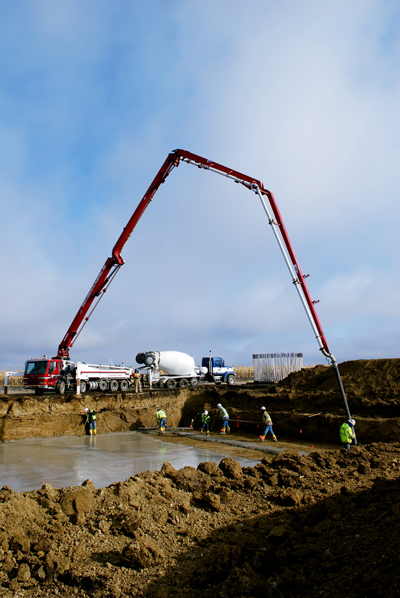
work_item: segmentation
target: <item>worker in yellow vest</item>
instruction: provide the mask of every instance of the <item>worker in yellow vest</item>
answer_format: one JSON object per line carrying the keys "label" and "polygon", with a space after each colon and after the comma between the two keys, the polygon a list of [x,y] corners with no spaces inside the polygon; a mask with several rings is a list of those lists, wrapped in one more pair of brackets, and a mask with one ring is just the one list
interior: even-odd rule
{"label": "worker in yellow vest", "polygon": [[271,432],[273,441],[277,442],[277,438],[273,431],[272,424],[272,420],[268,412],[267,412],[265,407],[263,406],[261,410],[263,414],[263,423],[265,427],[264,430],[263,434],[259,437],[262,442],[265,440],[266,435],[270,432]]}
{"label": "worker in yellow vest", "polygon": [[159,433],[160,435],[164,433],[165,432],[166,422],[166,415],[165,411],[159,408],[156,413],[156,417],[159,423]]}
{"label": "worker in yellow vest", "polygon": [[216,406],[220,411],[221,428],[220,433],[221,434],[228,434],[230,433],[229,420],[229,415],[226,409],[220,403]]}
{"label": "worker in yellow vest", "polygon": [[133,376],[135,384],[135,393],[141,392],[142,390],[141,379],[141,375],[138,369],[135,369]]}

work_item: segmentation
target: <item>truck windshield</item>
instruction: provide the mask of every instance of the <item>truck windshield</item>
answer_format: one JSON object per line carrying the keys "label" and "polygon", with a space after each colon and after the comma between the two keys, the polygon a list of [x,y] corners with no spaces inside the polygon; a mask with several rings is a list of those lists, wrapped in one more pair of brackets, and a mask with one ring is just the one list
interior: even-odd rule
{"label": "truck windshield", "polygon": [[25,370],[25,374],[46,374],[47,369],[48,361],[35,361],[33,362],[27,362]]}

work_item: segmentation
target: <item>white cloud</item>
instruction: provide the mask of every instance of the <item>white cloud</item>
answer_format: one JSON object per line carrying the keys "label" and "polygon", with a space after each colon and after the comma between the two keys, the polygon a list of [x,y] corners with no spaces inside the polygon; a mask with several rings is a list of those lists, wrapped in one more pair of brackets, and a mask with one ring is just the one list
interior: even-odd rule
{"label": "white cloud", "polygon": [[[170,150],[179,146],[258,178],[274,192],[304,272],[313,274],[309,281],[329,343],[337,359],[397,353],[398,305],[399,128],[399,35],[393,24],[399,16],[397,5],[373,0],[327,4],[313,0],[282,3],[255,1],[205,2],[156,3],[153,7],[97,2],[19,3],[2,14],[3,51],[0,132],[5,141],[0,152],[0,190],[2,217],[7,223],[0,245],[6,259],[8,283],[0,295],[2,337],[0,362],[16,368],[36,346],[39,353],[54,351],[122,230]],[[76,358],[98,361],[105,356],[127,362],[137,351],[149,348],[190,350],[194,343],[200,355],[212,347],[230,361],[248,363],[254,351],[304,351],[311,360],[318,359],[317,346],[256,196],[224,179],[182,164],[160,189],[122,253],[127,262],[74,348]]]}

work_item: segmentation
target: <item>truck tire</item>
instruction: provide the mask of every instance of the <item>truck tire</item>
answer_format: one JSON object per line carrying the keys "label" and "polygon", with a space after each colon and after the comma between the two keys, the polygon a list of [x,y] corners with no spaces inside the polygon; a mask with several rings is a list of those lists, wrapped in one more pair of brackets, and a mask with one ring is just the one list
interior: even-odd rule
{"label": "truck tire", "polygon": [[38,396],[42,396],[44,393],[44,389],[42,388],[35,387],[35,395]]}
{"label": "truck tire", "polygon": [[186,379],[180,379],[179,384],[179,385],[181,388],[185,388],[188,387],[189,383],[190,382]]}
{"label": "truck tire", "polygon": [[102,379],[99,382],[99,390],[103,392],[105,392],[107,389],[108,385],[106,380]]}
{"label": "truck tire", "polygon": [[116,380],[111,380],[109,387],[112,392],[116,392],[118,390],[119,386],[118,381]]}
{"label": "truck tire", "polygon": [[235,384],[235,376],[234,374],[230,374],[226,377],[226,381],[227,385],[232,386]]}
{"label": "truck tire", "polygon": [[171,389],[176,387],[176,380],[172,379],[168,379],[166,382],[166,384],[167,388]]}
{"label": "truck tire", "polygon": [[193,388],[194,387],[198,385],[198,379],[196,378],[191,378],[190,380],[190,384]]}
{"label": "truck tire", "polygon": [[66,388],[66,384],[64,380],[59,380],[56,385],[56,392],[61,395],[64,395],[65,393]]}
{"label": "truck tire", "polygon": [[88,388],[88,383],[85,381],[81,380],[80,385],[80,391],[83,395],[84,394],[89,391],[90,385]]}
{"label": "truck tire", "polygon": [[150,354],[151,355],[146,355],[144,359],[144,362],[146,366],[152,366],[155,362],[155,356]]}
{"label": "truck tire", "polygon": [[120,385],[120,389],[122,392],[126,392],[128,390],[129,386],[129,384],[127,380],[121,380]]}

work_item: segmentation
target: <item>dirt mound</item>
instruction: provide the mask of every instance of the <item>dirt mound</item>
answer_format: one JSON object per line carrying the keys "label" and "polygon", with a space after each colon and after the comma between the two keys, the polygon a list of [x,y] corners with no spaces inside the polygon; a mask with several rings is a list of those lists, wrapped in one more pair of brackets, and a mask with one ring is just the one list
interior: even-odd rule
{"label": "dirt mound", "polygon": [[[374,360],[361,360],[344,362],[339,364],[339,368],[343,384],[351,411],[354,415],[384,417],[400,417],[400,359],[376,359]],[[334,368],[330,366],[319,365],[312,368],[306,368],[292,374],[278,384],[269,394],[272,405],[284,410],[309,411],[311,404],[315,411],[319,410],[335,414],[343,413],[343,404],[339,390]]]}
{"label": "dirt mound", "polygon": [[[400,398],[400,359],[375,359],[371,360],[356,360],[339,363],[339,369],[346,392],[375,401],[384,398]],[[306,368],[291,374],[276,386],[280,389],[288,389],[308,392],[337,390],[337,381],[333,366],[318,365],[312,368]]]}
{"label": "dirt mound", "polygon": [[105,597],[142,596],[169,598],[177,596],[226,597],[343,596],[343,586],[354,596],[395,596],[399,586],[398,561],[400,497],[400,444],[388,445],[379,444],[354,448],[350,451],[315,453],[301,457],[292,450],[252,467],[242,468],[233,458],[225,458],[219,463],[201,463],[197,469],[188,466],[177,471],[166,462],[160,472],[146,472],[102,489],[95,489],[90,479],[80,487],[57,490],[48,484],[39,490],[20,494],[5,486],[0,492],[0,591],[5,596],[81,596]]}

